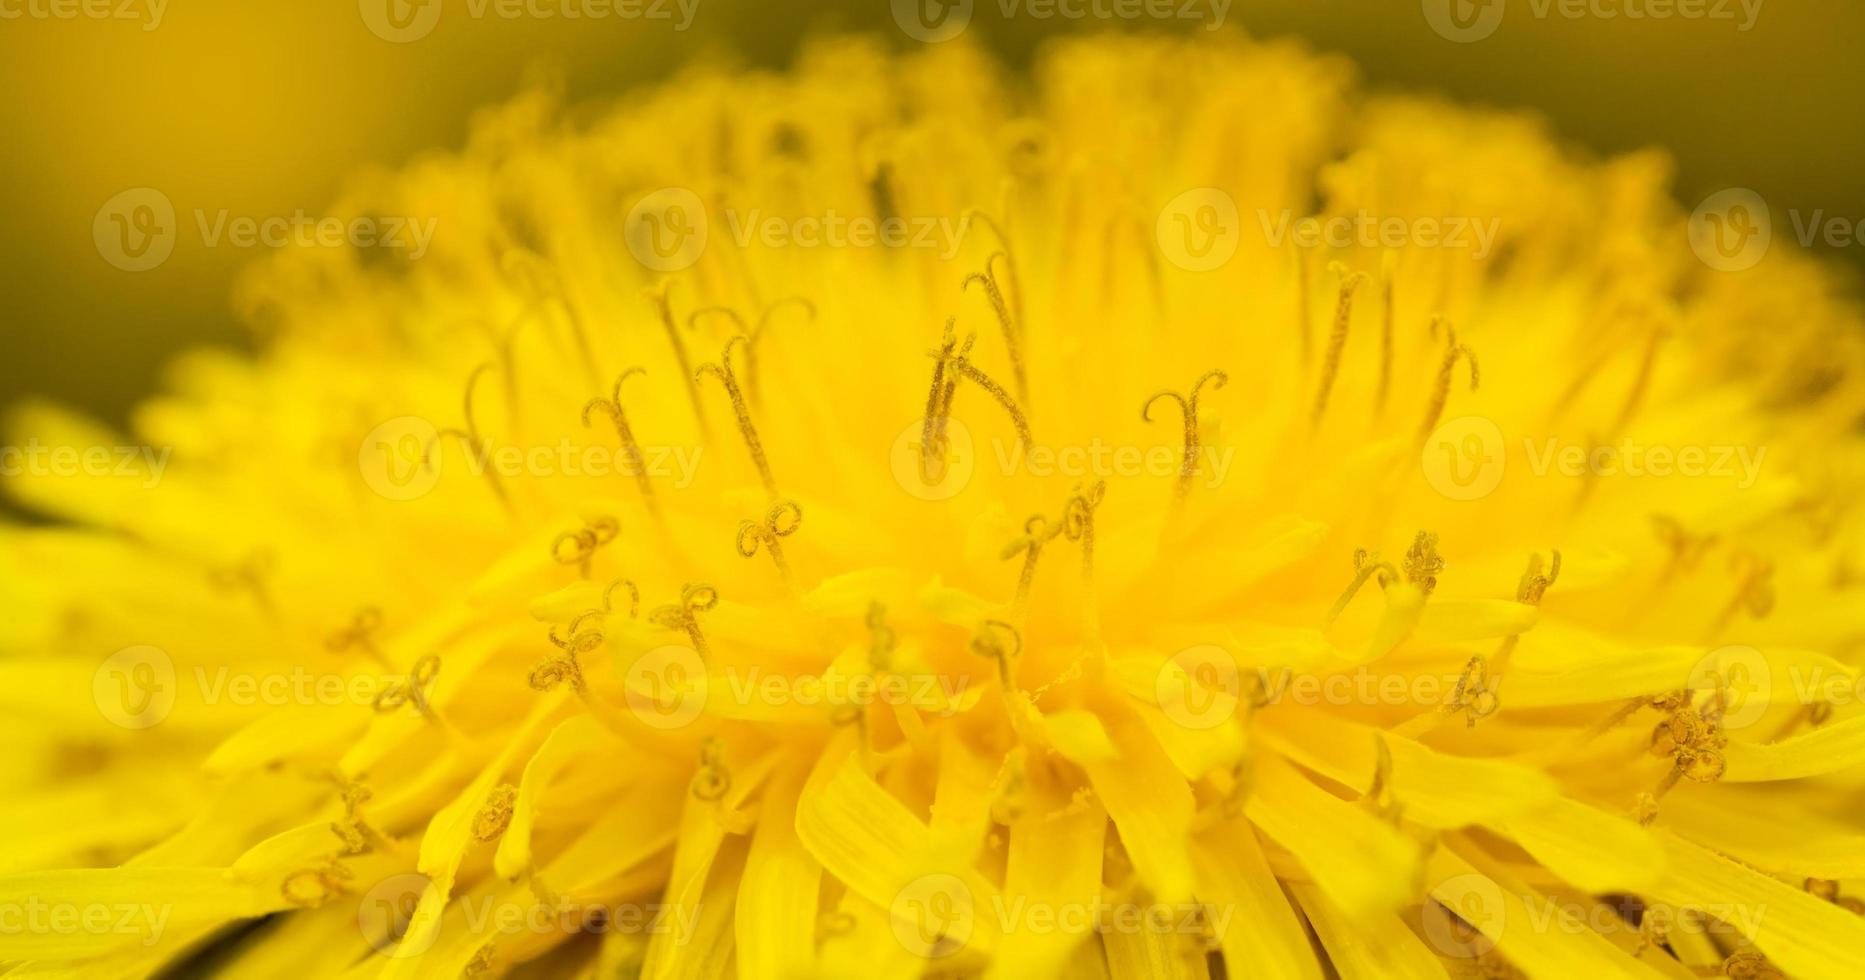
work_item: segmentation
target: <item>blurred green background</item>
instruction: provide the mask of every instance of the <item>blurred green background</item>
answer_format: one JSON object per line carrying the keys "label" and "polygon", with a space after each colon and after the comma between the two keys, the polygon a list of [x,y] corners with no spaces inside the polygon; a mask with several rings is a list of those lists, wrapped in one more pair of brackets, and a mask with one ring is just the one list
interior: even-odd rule
{"label": "blurred green background", "polygon": [[[886,0],[826,0],[788,6],[739,0],[701,0],[690,30],[674,34],[665,21],[471,18],[465,0],[446,0],[432,34],[410,44],[389,43],[371,32],[350,0],[256,3],[246,0],[168,0],[155,30],[142,21],[0,17],[0,209],[0,287],[4,288],[0,407],[26,396],[51,396],[117,423],[155,383],[168,356],[194,343],[251,344],[229,301],[231,281],[264,249],[206,248],[188,231],[167,263],[147,272],[127,273],[104,262],[92,241],[92,216],[122,189],[149,185],[167,193],[187,223],[195,207],[241,215],[319,214],[348,174],[461,142],[473,110],[513,95],[539,69],[560,75],[572,99],[615,93],[657,79],[700,54],[723,54],[757,66],[787,65],[805,37],[824,32],[866,31],[904,49],[918,44],[896,27]],[[1477,43],[1451,43],[1432,31],[1417,0],[1234,0],[1223,29],[1302,38],[1317,49],[1349,54],[1374,86],[1441,92],[1465,101],[1541,110],[1563,137],[1603,153],[1663,145],[1679,158],[1678,198],[1689,203],[1727,185],[1751,186],[1776,206],[1865,219],[1865,185],[1862,181],[1865,3],[1765,1],[1747,32],[1741,0],[1728,0],[1733,20],[1536,17],[1536,0],[1511,0],[1500,30]],[[968,32],[1014,65],[1024,65],[1046,38],[1077,31],[1115,29],[1127,22],[1003,17],[999,0],[978,0]],[[3,13],[65,0],[0,0]],[[1865,244],[1831,255],[1865,268]],[[1631,10],[1650,0],[1594,0]]]}

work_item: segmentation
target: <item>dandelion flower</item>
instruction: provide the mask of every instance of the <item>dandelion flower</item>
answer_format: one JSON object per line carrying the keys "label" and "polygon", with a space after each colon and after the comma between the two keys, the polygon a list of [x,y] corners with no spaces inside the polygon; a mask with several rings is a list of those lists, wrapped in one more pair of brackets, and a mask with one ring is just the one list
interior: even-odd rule
{"label": "dandelion flower", "polygon": [[[857,42],[822,44],[786,75],[701,70],[597,112],[566,112],[545,89],[481,117],[464,151],[357,181],[345,213],[432,217],[431,251],[293,249],[253,271],[238,299],[266,335],[259,354],[195,353],[135,416],[135,441],[174,450],[162,473],[12,480],[12,493],[57,522],[4,531],[10,798],[0,876],[9,976],[136,976],[176,968],[249,976],[1240,977],[1853,975],[1862,956],[1858,677],[1860,321],[1819,267],[1782,251],[1740,274],[1697,261],[1658,154],[1593,161],[1560,149],[1532,120],[1359,92],[1340,63],[1236,38],[1221,43],[1099,38],[1056,47],[1023,79],[958,44],[899,59]],[[56,446],[123,442],[55,408],[26,406],[13,431]]]}

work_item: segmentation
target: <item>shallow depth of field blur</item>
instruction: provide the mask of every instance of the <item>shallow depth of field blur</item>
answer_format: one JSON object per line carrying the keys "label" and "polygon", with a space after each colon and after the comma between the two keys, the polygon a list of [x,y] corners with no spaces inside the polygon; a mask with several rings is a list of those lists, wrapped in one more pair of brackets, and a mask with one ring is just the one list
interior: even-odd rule
{"label": "shallow depth of field blur", "polygon": [[[169,355],[195,344],[250,345],[256,326],[241,322],[229,297],[233,280],[265,247],[205,246],[196,218],[318,215],[348,178],[460,143],[473,113],[543,78],[562,85],[571,101],[615,97],[700,58],[780,68],[809,36],[854,30],[905,48],[920,43],[899,30],[885,0],[820,0],[791,4],[699,0],[689,29],[675,32],[668,21],[564,18],[575,0],[532,0],[527,9],[555,16],[496,16],[479,0],[442,0],[442,17],[428,37],[392,44],[371,32],[357,3],[254,3],[229,0],[112,0],[109,18],[49,16],[78,0],[0,0],[0,285],[4,295],[0,406],[44,395],[117,423],[154,386]],[[1475,43],[1454,43],[1434,33],[1417,0],[1234,0],[1220,30],[1299,37],[1316,49],[1349,55],[1374,87],[1440,91],[1463,101],[1537,109],[1563,138],[1603,153],[1660,145],[1678,157],[1677,197],[1688,206],[1723,187],[1752,187],[1775,209],[1779,238],[1797,249],[1785,212],[1865,220],[1865,183],[1857,179],[1865,149],[1865,4],[1708,0],[1702,19],[1634,17],[1650,0],[1589,0],[1585,16],[1570,17],[1538,0],[1512,0],[1500,30]],[[103,260],[93,239],[93,218],[112,195],[135,186],[161,189],[182,217],[175,252],[154,270],[126,273]],[[1038,15],[1022,1],[976,0],[967,34],[1019,67],[1047,37],[1089,30],[1202,31],[1211,21],[1179,23]],[[1865,268],[1865,242],[1838,247],[1822,240],[1809,247],[1833,261]]]}

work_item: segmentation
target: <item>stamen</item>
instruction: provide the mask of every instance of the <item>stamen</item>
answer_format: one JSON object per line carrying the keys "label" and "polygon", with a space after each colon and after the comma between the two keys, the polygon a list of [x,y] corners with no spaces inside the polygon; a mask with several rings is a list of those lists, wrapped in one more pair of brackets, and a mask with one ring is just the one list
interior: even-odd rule
{"label": "stamen", "polygon": [[1383,253],[1381,264],[1382,306],[1381,363],[1375,405],[1375,414],[1383,413],[1389,392],[1392,371],[1395,311],[1395,279],[1396,253],[1389,251]]}
{"label": "stamen", "polygon": [[1255,783],[1255,765],[1247,746],[1241,757],[1229,767],[1228,774],[1230,782],[1230,787],[1223,800],[1221,810],[1224,816],[1233,819],[1243,816]]}
{"label": "stamen", "polygon": [[614,540],[620,529],[619,522],[609,517],[600,517],[586,523],[584,528],[559,534],[552,544],[552,556],[559,564],[579,566],[582,579],[589,579],[594,553]]}
{"label": "stamen", "polygon": [[691,783],[691,792],[697,799],[708,802],[720,801],[730,790],[733,778],[723,762],[724,744],[717,736],[709,736],[701,745],[699,755],[701,767]]}
{"label": "stamen", "polygon": [[998,252],[987,258],[985,274],[971,274],[962,282],[962,291],[975,281],[982,284],[1001,327],[1010,359],[1019,402],[1024,405],[1029,405],[1029,397],[1026,365],[1022,346],[1021,325],[1012,321],[1011,315],[997,282],[990,270],[991,261],[1004,253]]}
{"label": "stamen", "polygon": [[501,269],[508,276],[523,283],[533,303],[542,305],[551,294],[563,309],[570,324],[582,361],[592,383],[596,383],[596,361],[585,325],[570,298],[566,283],[558,269],[543,257],[524,249],[514,248],[506,252],[501,259]]}
{"label": "stamen", "polygon": [[1448,401],[1455,365],[1461,357],[1468,366],[1470,391],[1476,390],[1480,382],[1480,369],[1474,353],[1467,347],[1457,342],[1455,330],[1445,318],[1438,316],[1433,318],[1433,337],[1441,324],[1446,334],[1446,348],[1422,425],[1419,430],[1418,443],[1422,447],[1435,429]]}
{"label": "stamen", "polygon": [[1518,588],[1518,601],[1533,606],[1539,606],[1547,589],[1557,581],[1561,568],[1561,552],[1556,548],[1552,553],[1551,563],[1546,574],[1542,574],[1543,563],[1539,553],[1531,555],[1528,567],[1522,578]]}
{"label": "stamen", "polygon": [[1719,975],[1736,980],[1785,980],[1786,975],[1771,963],[1764,954],[1751,948],[1730,953],[1722,963],[1718,971]]}
{"label": "stamen", "polygon": [[267,616],[277,617],[277,610],[265,580],[272,570],[273,560],[269,553],[261,551],[252,553],[234,565],[209,568],[208,581],[214,588],[228,592],[249,591],[256,603]]}
{"label": "stamen", "polygon": [[[994,397],[1010,416],[1021,443],[1027,449],[1033,446],[1033,438],[1027,421],[1016,401],[999,384],[970,363],[968,359],[962,355],[951,365],[959,375],[976,383]],[[944,409],[949,414],[950,409],[951,391],[948,391]],[[965,347],[971,346],[969,339]]]}
{"label": "stamen", "polygon": [[1084,596],[1084,615],[1087,635],[1092,638],[1099,636],[1099,622],[1093,570],[1095,539],[1094,514],[1104,499],[1106,491],[1106,480],[1099,480],[1085,489],[1078,484],[1065,505],[1063,513],[1064,534],[1071,540],[1080,542],[1082,550],[1082,573]]}
{"label": "stamen", "polygon": [[373,702],[373,709],[379,713],[389,713],[411,703],[418,713],[430,721],[439,721],[428,700],[428,694],[440,668],[440,658],[436,655],[430,654],[417,661],[406,677],[391,683],[379,692]]}
{"label": "stamen", "polygon": [[1330,393],[1339,371],[1349,328],[1355,292],[1366,279],[1365,273],[1351,272],[1340,262],[1332,262],[1329,267],[1340,279],[1339,296],[1312,416],[1313,424],[1318,425],[1326,409]]}
{"label": "stamen", "polygon": [[613,613],[612,597],[616,588],[625,586],[630,595],[630,603],[629,618],[638,619],[640,596],[639,590],[630,579],[615,579],[605,589],[602,596],[603,601],[602,612],[607,613]]}
{"label": "stamen", "polygon": [[319,867],[301,869],[290,874],[281,883],[281,893],[290,904],[302,908],[315,909],[348,892],[347,884],[353,877],[353,872],[335,860],[329,860]]}
{"label": "stamen", "polygon": [[[1467,728],[1498,710],[1500,676],[1519,642],[1519,634],[1511,634],[1503,639],[1494,655],[1488,658],[1480,654],[1472,656],[1458,682],[1454,694],[1444,707],[1445,715],[1466,712]],[[1558,579],[1561,565],[1561,553],[1554,549],[1550,566],[1544,576],[1542,557],[1537,553],[1531,555],[1525,572],[1518,583],[1517,601],[1530,606],[1538,606],[1547,590]]]}
{"label": "stamen", "polygon": [[894,630],[885,624],[885,606],[877,600],[871,602],[867,615],[866,622],[871,634],[869,661],[871,667],[875,670],[884,672],[890,669],[897,638]]}
{"label": "stamen", "polygon": [[794,534],[800,526],[801,516],[800,506],[791,500],[783,500],[771,508],[762,524],[749,520],[741,521],[737,535],[737,549],[743,557],[750,558],[756,555],[761,543],[769,553],[785,581],[795,587],[795,579],[784,555],[779,539]]}
{"label": "stamen", "polygon": [[[987,619],[982,621],[970,642],[970,649],[976,655],[995,660],[998,664],[1001,682],[1006,690],[1014,690],[1013,660],[1020,655],[1022,644],[1020,632],[1010,624],[996,619]],[[1007,634],[1011,645],[1006,648],[1004,638]]]}
{"label": "stamen", "polygon": [[1311,281],[1307,251],[1298,244],[1292,253],[1296,272],[1296,326],[1300,343],[1301,359],[1304,369],[1312,360],[1312,331],[1309,304]]}
{"label": "stamen", "polygon": [[644,368],[632,367],[623,372],[615,381],[611,396],[607,400],[593,399],[584,406],[582,417],[585,428],[591,427],[591,412],[600,409],[610,417],[641,493],[651,511],[658,512],[658,505],[647,471],[644,455],[629,423],[620,399],[623,384],[632,376],[645,375]]}
{"label": "stamen", "polygon": [[733,337],[725,343],[719,364],[702,364],[695,376],[696,380],[710,374],[718,378],[728,394],[740,431],[752,460],[758,471],[763,485],[773,502],[781,498],[765,452],[751,419],[745,399],[731,367],[731,353],[734,345],[748,342],[743,334]]}
{"label": "stamen", "polygon": [[710,649],[697,622],[697,613],[708,611],[715,607],[718,601],[718,594],[711,586],[698,583],[684,585],[679,602],[658,607],[649,612],[649,619],[663,627],[686,632],[696,651],[704,662],[711,663]]}
{"label": "stamen", "polygon": [[1653,792],[1640,794],[1634,811],[1640,825],[1649,825],[1658,816],[1660,799],[1683,778],[1702,783],[1720,780],[1727,769],[1723,751],[1727,741],[1720,728],[1727,703],[1727,688],[1718,674],[1715,690],[1701,715],[1691,704],[1688,690],[1662,700],[1654,699],[1653,704],[1669,712],[1669,716],[1654,729],[1651,740],[1653,754],[1672,758],[1674,763]]}
{"label": "stamen", "polygon": [[326,640],[326,648],[333,653],[340,653],[352,649],[358,649],[385,667],[393,667],[375,642],[374,637],[382,625],[382,613],[377,607],[364,607],[357,612],[349,626],[332,632]]}
{"label": "stamen", "polygon": [[733,308],[722,306],[706,307],[695,311],[688,317],[688,329],[695,328],[700,318],[708,315],[728,317],[736,327],[736,332],[746,335],[748,339],[745,352],[745,386],[750,404],[756,409],[762,406],[760,373],[758,369],[761,341],[774,314],[786,306],[794,305],[802,308],[813,320],[817,314],[814,304],[801,296],[790,296],[779,299],[766,307],[755,327],[748,325],[743,317]]}
{"label": "stamen", "polygon": [[1436,576],[1445,568],[1445,563],[1437,550],[1438,535],[1421,530],[1416,535],[1404,558],[1403,565],[1407,580],[1428,596],[1433,592],[1437,583]]}
{"label": "stamen", "polygon": [[1064,531],[1069,540],[1080,541],[1082,546],[1084,583],[1091,585],[1093,580],[1094,532],[1094,514],[1104,499],[1106,491],[1106,480],[1098,480],[1085,490],[1078,484],[1065,506],[1063,516]]}
{"label": "stamen", "polygon": [[1736,592],[1717,621],[1716,629],[1718,633],[1742,611],[1757,619],[1764,618],[1772,611],[1775,600],[1772,578],[1774,570],[1773,562],[1749,552],[1738,552],[1731,559],[1731,568],[1738,573],[1738,586]]}
{"label": "stamen", "polygon": [[1693,567],[1715,543],[1718,538],[1713,534],[1693,534],[1676,518],[1667,514],[1653,514],[1652,519],[1655,532],[1659,538],[1671,551],[1671,560],[1665,573],[1667,577],[1676,571]]}
{"label": "stamen", "polygon": [[344,818],[330,823],[330,828],[343,844],[343,855],[360,855],[376,849],[393,850],[394,844],[368,824],[360,812],[362,804],[371,798],[371,791],[361,781],[347,782],[336,776],[341,792],[341,801],[344,808]]}
{"label": "stamen", "polygon": [[[1005,265],[1003,281],[1009,288],[1015,323],[1020,331],[1026,323],[1020,280],[1017,275],[1010,241],[1001,226],[987,214],[975,207],[962,212],[958,240],[962,242],[970,225],[974,221],[989,228],[997,239],[1001,247],[986,259],[986,272],[990,274],[992,261],[1001,256]],[[1009,189],[1007,185],[1003,204],[1007,209]]]}
{"label": "stamen", "polygon": [[492,974],[496,966],[497,947],[495,943],[488,941],[479,946],[471,959],[463,969],[463,976],[470,980],[478,980],[478,978]]}
{"label": "stamen", "polygon": [[517,790],[510,784],[501,783],[490,791],[486,801],[475,815],[473,823],[474,838],[483,843],[498,839],[508,827],[513,815]]}
{"label": "stamen", "polygon": [[680,374],[688,390],[690,402],[696,419],[703,433],[707,433],[707,423],[699,395],[696,379],[683,341],[679,334],[671,307],[670,293],[672,280],[663,280],[653,288],[644,291],[643,296],[655,306],[675,355]]}
{"label": "stamen", "polygon": [[[942,346],[939,350],[928,353],[936,360],[924,418],[920,446],[920,475],[923,482],[935,486],[943,481],[949,460],[946,427],[957,382],[956,376],[947,374],[947,366],[956,356],[958,344],[954,330],[955,318],[948,317],[944,330]],[[971,341],[968,337],[964,351],[969,351]]]}
{"label": "stamen", "polygon": [[1025,558],[1012,608],[1019,613],[1025,608],[1035,575],[1036,567],[1043,546],[1065,530],[1066,524],[1051,524],[1040,515],[1034,515],[1025,522],[1024,535],[1014,540],[1004,548],[1000,555],[1000,560],[1008,560],[1019,554],[1025,554]]}
{"label": "stamen", "polygon": [[1623,429],[1635,413],[1649,387],[1661,343],[1666,337],[1666,330],[1660,325],[1650,331],[1634,380],[1615,424],[1615,431]]}
{"label": "stamen", "polygon": [[970,363],[969,354],[975,342],[975,333],[968,334],[961,345],[956,338],[954,329],[955,319],[949,317],[945,326],[941,347],[927,353],[936,361],[921,445],[921,476],[931,484],[943,478],[947,445],[945,426],[950,414],[959,378],[969,379],[990,393],[1006,411],[1017,431],[1020,443],[1026,451],[1034,445],[1027,421],[1017,403],[999,384]]}
{"label": "stamen", "polygon": [[1355,577],[1329,610],[1324,621],[1324,628],[1333,624],[1363,585],[1376,573],[1381,574],[1381,588],[1400,576],[1399,570],[1388,562],[1374,560],[1365,549],[1358,549],[1354,557]]}
{"label": "stamen", "polygon": [[1392,763],[1389,747],[1383,737],[1376,735],[1376,764],[1372,782],[1360,803],[1377,818],[1397,825],[1400,821],[1404,807],[1395,798],[1390,786]]}
{"label": "stamen", "polygon": [[[448,428],[438,431],[423,452],[423,464],[432,471],[432,454],[440,439],[450,436],[461,442],[468,452],[482,460],[490,459],[491,444],[481,433],[474,410],[476,389],[480,380],[486,372],[496,370],[496,366],[489,361],[476,366],[467,378],[463,402],[464,429]],[[494,494],[509,513],[515,512],[513,505],[497,473],[497,467],[480,465]]]}
{"label": "stamen", "polygon": [[1213,370],[1200,377],[1192,388],[1188,399],[1174,392],[1164,391],[1154,394],[1142,406],[1142,421],[1151,422],[1150,413],[1151,406],[1162,398],[1169,398],[1177,402],[1181,410],[1183,425],[1183,447],[1180,471],[1175,487],[1175,500],[1182,501],[1189,492],[1192,481],[1196,474],[1202,449],[1199,434],[1199,402],[1202,391],[1207,382],[1215,381],[1214,389],[1222,389],[1228,382],[1228,375],[1222,370]]}

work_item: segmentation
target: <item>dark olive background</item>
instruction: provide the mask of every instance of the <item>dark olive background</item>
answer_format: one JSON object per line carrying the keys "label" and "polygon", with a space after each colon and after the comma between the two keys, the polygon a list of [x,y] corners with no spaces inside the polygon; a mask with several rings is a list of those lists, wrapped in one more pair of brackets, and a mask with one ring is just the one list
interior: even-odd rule
{"label": "dark olive background", "polygon": [[[658,79],[702,53],[762,66],[787,65],[806,36],[842,30],[872,33],[903,49],[916,44],[895,27],[885,0],[827,0],[805,4],[702,0],[691,30],[675,35],[662,22],[470,19],[463,0],[447,0],[438,28],[420,42],[398,46],[370,34],[352,0],[169,0],[159,29],[115,21],[0,20],[0,407],[26,396],[51,396],[117,422],[155,383],[168,356],[194,343],[250,344],[250,332],[231,312],[230,284],[254,251],[201,247],[198,235],[183,234],[174,255],[157,270],[127,274],[102,261],[91,239],[91,219],[105,199],[130,186],[159,187],[186,213],[196,207],[259,216],[321,211],[348,174],[460,143],[473,110],[510,96],[539,70],[558,73],[572,98],[609,95]],[[1747,33],[1730,20],[1537,19],[1530,0],[1511,0],[1501,30],[1478,44],[1453,44],[1432,32],[1416,0],[1234,0],[1224,26],[1262,36],[1297,36],[1316,48],[1350,55],[1374,86],[1446,93],[1465,101],[1539,109],[1563,137],[1603,153],[1663,145],[1679,158],[1677,197],[1689,203],[1731,184],[1752,187],[1782,213],[1791,208],[1865,219],[1865,110],[1865,3],[1767,0]],[[1019,66],[1048,38],[1083,30],[1119,29],[1103,22],[1001,16],[1000,0],[979,0],[968,34]],[[1865,245],[1857,245],[1829,256],[1865,269]],[[10,10],[29,0],[0,0]]]}

